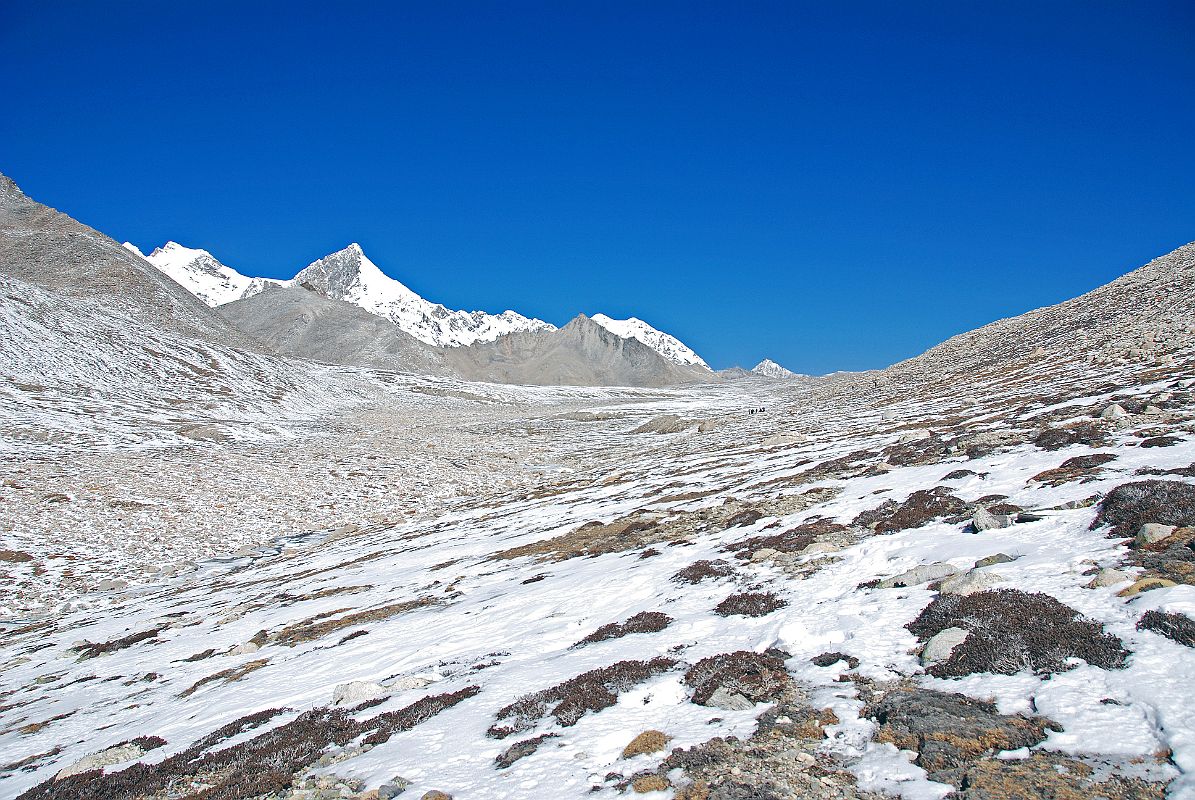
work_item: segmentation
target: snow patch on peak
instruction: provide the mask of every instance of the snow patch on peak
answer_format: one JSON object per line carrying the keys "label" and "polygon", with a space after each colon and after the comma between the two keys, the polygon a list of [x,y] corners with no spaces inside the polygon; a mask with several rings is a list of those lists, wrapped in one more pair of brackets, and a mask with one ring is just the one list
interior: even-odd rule
{"label": "snow patch on peak", "polygon": [[505,334],[521,331],[555,330],[555,326],[537,319],[531,319],[509,310],[497,315],[479,311],[469,312],[449,309],[441,304],[429,302],[399,281],[387,275],[365,255],[359,244],[352,244],[310,264],[295,277],[295,282],[311,287],[328,297],[352,303],[374,314],[390,320],[402,330],[425,343],[445,347],[463,346],[496,339]]}
{"label": "snow patch on peak", "polygon": [[637,340],[651,348],[670,361],[683,366],[699,366],[710,370],[707,363],[694,351],[676,338],[653,327],[647,323],[634,317],[623,320],[616,320],[604,314],[599,313],[592,316],[592,321],[618,336]]}
{"label": "snow patch on peak", "polygon": [[223,264],[206,250],[186,247],[174,241],[170,241],[160,247],[156,248],[147,256],[135,245],[124,243],[126,248],[144,258],[164,274],[177,282],[210,307],[214,307],[259,294],[267,284],[277,284],[282,282],[268,279],[249,277]]}
{"label": "snow patch on peak", "polygon": [[121,245],[127,250],[142,258],[146,257],[144,252],[139,249],[136,245],[130,242],[125,242]]}
{"label": "snow patch on peak", "polygon": [[791,371],[783,367],[770,359],[765,359],[751,369],[752,373],[770,378],[783,379],[798,377],[798,374]]}

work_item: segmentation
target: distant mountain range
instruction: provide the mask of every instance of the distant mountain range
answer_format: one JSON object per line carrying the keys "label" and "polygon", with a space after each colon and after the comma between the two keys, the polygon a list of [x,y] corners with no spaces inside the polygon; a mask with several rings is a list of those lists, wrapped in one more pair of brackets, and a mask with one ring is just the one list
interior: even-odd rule
{"label": "distant mountain range", "polygon": [[791,378],[794,374],[767,359],[753,371],[737,370],[714,373],[702,357],[678,339],[637,318],[618,320],[604,314],[580,315],[564,328],[508,310],[499,314],[457,310],[427,300],[380,269],[356,243],[309,264],[288,281],[250,276],[226,265],[206,250],[189,248],[172,241],[146,255],[131,242],[124,245],[242,329],[282,353],[335,363],[357,364],[505,382],[589,384],[626,381],[633,385],[660,385],[741,377]]}

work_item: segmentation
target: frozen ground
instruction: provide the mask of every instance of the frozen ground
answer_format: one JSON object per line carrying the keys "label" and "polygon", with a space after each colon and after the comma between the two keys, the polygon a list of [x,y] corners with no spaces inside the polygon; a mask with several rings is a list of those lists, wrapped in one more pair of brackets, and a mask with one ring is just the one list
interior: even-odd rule
{"label": "frozen ground", "polygon": [[[85,757],[146,736],[165,743],[101,758],[135,797],[341,796],[409,783],[406,797],[437,788],[461,798],[577,797],[639,791],[646,797],[944,797],[953,786],[929,776],[967,775],[969,797],[1031,796],[1195,796],[1195,650],[1137,623],[1149,609],[1195,616],[1195,589],[1183,582],[1121,597],[1134,578],[1163,569],[1093,523],[1101,495],[1149,470],[1191,484],[1195,370],[1181,360],[1161,366],[1027,363],[969,377],[963,392],[952,375],[904,383],[881,376],[844,376],[803,387],[756,382],[678,390],[522,389],[361,372],[345,380],[342,404],[254,434],[186,441],[149,435],[130,444],[134,421],[88,432],[123,431],[103,446],[53,452],[7,435],[0,503],[6,616],[0,658],[0,796],[99,797],[117,785],[95,772],[53,778]],[[1075,659],[1049,669],[931,677],[909,625],[940,594],[933,580],[882,581],[920,566],[945,564],[992,588],[1048,594],[1121,641],[1124,664],[1102,668]],[[874,713],[887,697],[929,689],[992,701],[983,725],[1045,716],[1051,723],[1024,747],[950,745],[950,773],[897,735],[895,718]],[[790,684],[756,703],[743,675],[703,706],[688,669],[707,657],[737,650],[781,658]],[[914,492],[941,486],[964,506],[913,518],[891,516]],[[663,627],[575,646],[589,634],[645,612],[667,615]],[[1042,512],[978,534],[967,528],[977,505]],[[756,617],[716,612],[729,595],[770,594],[775,608]],[[623,747],[649,729],[669,737],[663,751],[623,757]],[[230,722],[278,708],[213,737],[202,762],[188,748]],[[1013,793],[976,793],[992,763]],[[599,689],[566,681],[606,667],[619,672]],[[693,583],[676,576],[701,560],[723,564]],[[1113,459],[1041,477],[1069,460],[1095,454]],[[503,767],[494,760],[520,741],[533,751]],[[1108,566],[1127,572],[1107,586],[1088,588]],[[252,416],[221,412],[223,429],[236,430]],[[348,715],[324,717],[339,687]],[[285,765],[284,783],[268,784],[266,765]],[[505,711],[520,698],[563,686],[562,691]],[[674,753],[724,737],[687,761]],[[1131,410],[1117,420],[1100,417],[1116,401]],[[43,401],[21,389],[30,420]],[[407,708],[428,696],[436,709],[418,715]],[[976,561],[1000,554],[1011,560],[971,570]],[[119,773],[136,759],[159,769]],[[273,734],[286,746],[253,751]]]}

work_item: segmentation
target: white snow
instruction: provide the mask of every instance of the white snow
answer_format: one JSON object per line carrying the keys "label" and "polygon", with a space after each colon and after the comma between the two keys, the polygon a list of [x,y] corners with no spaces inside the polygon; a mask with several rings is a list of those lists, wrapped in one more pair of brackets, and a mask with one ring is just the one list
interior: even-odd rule
{"label": "white snow", "polygon": [[276,280],[246,276],[220,262],[206,250],[186,247],[170,240],[161,247],[155,249],[147,256],[133,244],[126,242],[124,247],[145,259],[163,273],[177,282],[209,306],[214,307],[259,294],[265,285],[285,283]]}
{"label": "white snow", "polygon": [[521,331],[555,330],[555,326],[537,319],[528,318],[510,309],[497,315],[479,311],[451,310],[440,304],[428,301],[399,281],[386,274],[364,254],[359,244],[353,243],[342,250],[311,263],[295,277],[296,282],[310,281],[321,288],[328,296],[355,304],[369,312],[390,320],[401,329],[421,341],[437,346],[452,347],[493,340],[505,334]]}
{"label": "white snow", "polygon": [[623,320],[617,320],[599,312],[591,317],[594,322],[620,337],[636,340],[648,346],[673,363],[685,366],[694,365],[709,369],[708,365],[698,354],[675,337],[659,330],[647,323],[634,317]]}
{"label": "white snow", "polygon": [[787,369],[770,359],[765,359],[749,371],[756,374],[772,378],[785,379],[798,377],[798,374]]}

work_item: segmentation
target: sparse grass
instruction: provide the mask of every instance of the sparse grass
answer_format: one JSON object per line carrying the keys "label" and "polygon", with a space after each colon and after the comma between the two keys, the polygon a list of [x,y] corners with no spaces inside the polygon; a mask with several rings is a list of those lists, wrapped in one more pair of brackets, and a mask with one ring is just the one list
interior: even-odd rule
{"label": "sparse grass", "polygon": [[305,642],[313,641],[346,628],[358,626],[366,623],[382,621],[424,607],[438,604],[442,601],[429,597],[364,610],[333,619],[322,619],[322,615],[287,626],[271,637],[271,643],[292,646]]}

